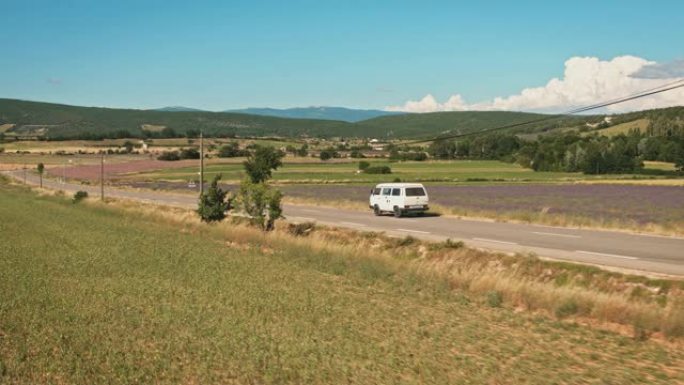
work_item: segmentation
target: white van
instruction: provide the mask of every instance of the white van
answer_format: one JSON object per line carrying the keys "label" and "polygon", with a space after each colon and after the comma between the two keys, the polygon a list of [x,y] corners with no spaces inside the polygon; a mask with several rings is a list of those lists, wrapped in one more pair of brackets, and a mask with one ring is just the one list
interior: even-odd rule
{"label": "white van", "polygon": [[396,217],[400,217],[404,214],[411,213],[415,213],[421,215],[428,210],[428,196],[424,186],[422,184],[400,183],[386,183],[377,185],[371,191],[369,202],[369,207],[374,210],[375,215],[380,215],[384,213],[391,213]]}

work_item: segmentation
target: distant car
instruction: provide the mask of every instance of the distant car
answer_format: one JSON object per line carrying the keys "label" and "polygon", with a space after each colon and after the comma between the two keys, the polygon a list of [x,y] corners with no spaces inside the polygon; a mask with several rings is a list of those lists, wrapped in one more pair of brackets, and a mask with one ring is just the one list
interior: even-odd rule
{"label": "distant car", "polygon": [[376,185],[371,191],[369,202],[369,207],[373,210],[375,215],[381,215],[384,213],[391,213],[396,217],[400,217],[405,214],[414,213],[418,215],[423,215],[429,208],[428,203],[429,199],[425,188],[422,184],[402,183],[386,183]]}

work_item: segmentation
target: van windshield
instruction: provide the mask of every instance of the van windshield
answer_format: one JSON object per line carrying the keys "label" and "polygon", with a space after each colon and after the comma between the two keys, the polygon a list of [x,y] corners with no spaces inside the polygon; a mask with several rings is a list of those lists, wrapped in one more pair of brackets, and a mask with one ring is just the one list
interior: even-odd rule
{"label": "van windshield", "polygon": [[419,187],[414,187],[410,188],[406,188],[405,190],[407,198],[409,196],[425,196],[426,194],[423,188]]}

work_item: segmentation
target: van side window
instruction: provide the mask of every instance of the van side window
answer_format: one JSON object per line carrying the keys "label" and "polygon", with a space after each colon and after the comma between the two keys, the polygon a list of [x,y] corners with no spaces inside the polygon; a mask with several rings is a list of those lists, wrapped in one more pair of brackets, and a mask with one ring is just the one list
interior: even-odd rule
{"label": "van side window", "polygon": [[406,196],[424,196],[426,195],[424,189],[419,187],[414,187],[412,188],[406,188]]}
{"label": "van side window", "polygon": [[389,196],[391,194],[391,190],[393,189],[390,188],[383,188],[382,193],[382,195],[387,196]]}
{"label": "van side window", "polygon": [[394,188],[392,191],[392,196],[400,196],[401,194],[401,190],[398,188]]}
{"label": "van side window", "polygon": [[372,194],[375,195],[380,195],[381,189],[379,188],[375,188],[372,190]]}

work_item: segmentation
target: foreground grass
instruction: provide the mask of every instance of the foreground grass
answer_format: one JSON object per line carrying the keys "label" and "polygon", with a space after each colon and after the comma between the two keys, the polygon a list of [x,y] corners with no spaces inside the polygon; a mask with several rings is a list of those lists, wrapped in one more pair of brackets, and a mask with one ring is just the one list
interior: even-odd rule
{"label": "foreground grass", "polygon": [[191,221],[176,221],[98,206],[73,205],[61,198],[32,196],[25,191],[0,185],[0,335],[0,383],[360,383],[612,383],[616,384],[671,383],[684,382],[684,354],[680,345],[648,341],[642,342],[621,335],[497,307],[496,300],[485,306],[465,291],[453,290],[449,280],[410,272],[401,259],[371,258],[342,247],[337,251],[324,243],[285,240],[280,234],[266,237],[238,226],[198,226]]}

